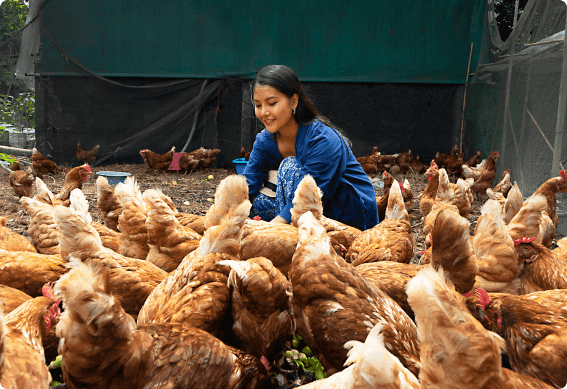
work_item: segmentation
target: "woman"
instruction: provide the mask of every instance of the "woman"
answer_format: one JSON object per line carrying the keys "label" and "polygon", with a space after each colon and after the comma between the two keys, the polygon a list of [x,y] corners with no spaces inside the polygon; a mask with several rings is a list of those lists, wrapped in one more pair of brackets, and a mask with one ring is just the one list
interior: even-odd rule
{"label": "woman", "polygon": [[[253,97],[256,115],[266,128],[258,134],[244,172],[248,182],[250,198],[253,203],[251,214],[276,223],[290,223],[291,219],[290,211],[295,190],[304,175],[309,174],[314,178],[323,193],[322,202],[325,216],[363,230],[373,227],[379,222],[374,188],[354,156],[346,141],[325,117],[320,116],[303,90],[296,74],[288,67],[281,65],[271,65],[263,68],[257,73],[253,83]],[[268,178],[270,171],[277,170],[277,184],[270,193]]]}

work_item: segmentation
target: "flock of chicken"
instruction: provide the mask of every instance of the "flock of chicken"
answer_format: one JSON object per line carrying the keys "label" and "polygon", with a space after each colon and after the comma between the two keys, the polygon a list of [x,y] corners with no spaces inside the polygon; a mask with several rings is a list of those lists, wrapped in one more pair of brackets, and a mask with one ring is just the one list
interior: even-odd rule
{"label": "flock of chicken", "polygon": [[[46,388],[52,379],[45,363],[61,353],[64,380],[68,388],[261,388],[271,375],[279,373],[275,362],[294,333],[300,334],[331,376],[302,386],[312,388],[561,388],[567,384],[567,240],[562,238],[551,251],[557,225],[556,193],[567,192],[566,171],[548,180],[524,201],[517,185],[512,183],[508,170],[495,188],[491,188],[498,153],[493,153],[484,162],[460,166],[464,177],[451,184],[447,170],[433,161],[424,173],[430,181],[419,199],[427,248],[418,264],[409,263],[414,253],[408,210],[413,211],[413,196],[408,182],[398,183],[389,172],[384,171],[385,194],[376,198],[384,216],[376,227],[363,231],[324,217],[319,189],[312,177],[306,176],[296,190],[290,226],[249,219],[250,205],[245,177],[237,175],[227,177],[217,186],[214,202],[204,217],[178,212],[171,198],[154,188],[141,192],[133,176],[112,188],[103,176],[97,178],[97,205],[103,213],[104,224],[93,222],[81,184],[92,174],[88,162],[67,172],[63,189],[55,195],[38,176],[35,180],[35,193],[25,193],[19,201],[30,217],[29,240],[7,228],[5,217],[0,228],[0,299],[4,300],[0,318],[0,384],[5,388]],[[488,194],[472,237],[469,233],[468,214],[475,192]],[[512,370],[503,367],[501,353],[507,354]]]}

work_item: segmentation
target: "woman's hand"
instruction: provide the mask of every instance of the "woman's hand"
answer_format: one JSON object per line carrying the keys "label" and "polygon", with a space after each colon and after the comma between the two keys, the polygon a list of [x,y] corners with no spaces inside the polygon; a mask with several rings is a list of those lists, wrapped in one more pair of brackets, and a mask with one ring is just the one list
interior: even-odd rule
{"label": "woman's hand", "polygon": [[288,222],[283,218],[279,216],[276,216],[275,218],[270,221],[270,223],[279,224],[288,224]]}

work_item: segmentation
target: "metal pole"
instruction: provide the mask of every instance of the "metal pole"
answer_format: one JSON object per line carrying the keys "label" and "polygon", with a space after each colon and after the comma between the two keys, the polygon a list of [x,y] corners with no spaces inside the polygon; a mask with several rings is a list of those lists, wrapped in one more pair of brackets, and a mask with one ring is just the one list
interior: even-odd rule
{"label": "metal pole", "polygon": [[[555,133],[555,138],[553,150],[553,157],[551,171],[551,176],[555,176],[559,174],[562,147],[562,143],[564,128],[565,113],[567,97],[567,40],[564,35],[562,66],[558,104],[558,109]],[[566,31],[567,29],[567,16],[566,18]]]}
{"label": "metal pole", "polygon": [[505,100],[502,141],[501,144],[500,157],[503,162],[505,159],[506,139],[507,131],[507,127],[509,111],[509,104],[511,83],[513,60],[514,44],[515,30],[518,13],[519,4],[519,0],[516,0],[515,4],[515,8],[513,24],[513,29],[508,39],[511,40],[510,45],[510,55],[507,79]]}
{"label": "metal pole", "polygon": [[468,64],[466,78],[464,93],[463,105],[461,119],[461,125],[460,144],[459,153],[462,153],[463,136],[464,122],[465,109],[466,101],[466,95],[468,83],[469,74],[470,70],[470,66],[472,58],[473,50],[473,42],[471,42],[471,46]]}

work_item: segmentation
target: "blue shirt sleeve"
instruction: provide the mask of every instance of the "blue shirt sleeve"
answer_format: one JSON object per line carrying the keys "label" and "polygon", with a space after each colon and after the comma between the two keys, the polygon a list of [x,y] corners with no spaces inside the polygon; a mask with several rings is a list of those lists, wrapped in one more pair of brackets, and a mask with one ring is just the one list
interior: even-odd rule
{"label": "blue shirt sleeve", "polygon": [[273,135],[264,130],[256,136],[256,137],[250,157],[243,174],[246,178],[249,189],[249,196],[252,201],[257,195],[267,177],[268,171],[277,169],[281,160],[281,156],[278,157],[279,152]]}

